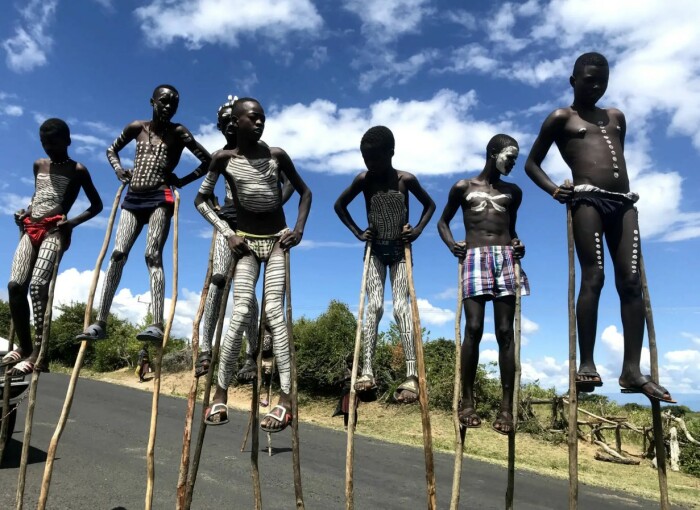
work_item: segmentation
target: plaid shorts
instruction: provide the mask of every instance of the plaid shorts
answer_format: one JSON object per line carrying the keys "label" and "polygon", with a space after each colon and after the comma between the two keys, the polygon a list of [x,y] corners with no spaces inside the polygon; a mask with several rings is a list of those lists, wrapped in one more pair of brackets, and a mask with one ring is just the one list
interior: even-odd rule
{"label": "plaid shorts", "polygon": [[[467,298],[484,295],[488,295],[497,298],[515,294],[515,277],[513,251],[512,246],[487,246],[468,249],[463,265],[462,284],[463,298]],[[521,295],[529,295],[529,283],[525,272],[521,270]]]}

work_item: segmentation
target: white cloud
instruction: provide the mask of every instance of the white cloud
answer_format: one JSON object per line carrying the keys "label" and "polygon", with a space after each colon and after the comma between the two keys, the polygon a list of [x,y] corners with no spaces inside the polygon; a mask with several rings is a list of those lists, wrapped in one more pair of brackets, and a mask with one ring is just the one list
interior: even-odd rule
{"label": "white cloud", "polygon": [[259,82],[253,63],[243,59],[236,67],[236,77],[233,82],[236,86],[236,95],[240,97],[247,95],[252,91],[254,86]]}
{"label": "white cloud", "polygon": [[402,61],[397,61],[395,52],[387,51],[372,54],[372,56],[366,55],[361,56],[357,63],[361,62],[372,61],[370,69],[361,73],[358,86],[361,91],[369,91],[376,83],[380,82],[387,86],[398,84],[402,85],[406,83],[420,71],[431,63],[439,54],[439,50],[427,49],[413,55]]}
{"label": "white cloud", "polygon": [[[445,89],[426,100],[402,101],[392,98],[379,101],[366,108],[340,108],[329,100],[318,99],[307,105],[299,103],[269,110],[264,138],[269,144],[282,146],[299,166],[314,171],[336,174],[355,173],[364,168],[359,149],[359,141],[369,125],[385,125],[392,129],[396,140],[396,152],[394,163],[397,168],[423,175],[439,175],[459,173],[481,169],[484,163],[484,148],[494,133],[508,132],[524,144],[531,138],[527,135],[517,131],[509,121],[487,121],[474,118],[471,112],[477,100],[474,90],[463,94]],[[424,146],[430,146],[432,151],[424,151]]]}
{"label": "white cloud", "polygon": [[669,380],[673,384],[668,388],[678,393],[700,393],[700,375],[697,369],[700,364],[700,350],[694,349],[683,350],[667,352],[664,356],[665,363],[663,367],[663,374],[666,374]]}
{"label": "white cloud", "polygon": [[483,364],[487,364],[493,362],[498,362],[499,356],[498,350],[492,349],[486,349],[481,351],[479,355],[479,363]]}
{"label": "white cloud", "polygon": [[685,338],[689,339],[696,344],[700,346],[700,336],[696,334],[686,332],[682,332],[681,335]]}
{"label": "white cloud", "polygon": [[478,25],[476,17],[472,14],[466,10],[462,9],[451,11],[446,12],[446,18],[450,21],[458,24],[471,31],[476,29]]}
{"label": "white cloud", "polygon": [[51,36],[47,34],[47,29],[53,21],[58,0],[30,0],[28,4],[19,11],[22,22],[15,29],[15,35],[3,41],[2,45],[6,52],[6,62],[9,68],[16,72],[26,72],[43,65],[47,62],[46,54],[51,48],[53,41]]}
{"label": "white cloud", "polygon": [[17,117],[23,115],[23,109],[21,106],[17,105],[3,105],[2,107],[2,111],[3,111],[5,115]]}
{"label": "white cloud", "polygon": [[523,315],[522,314],[521,321],[521,329],[522,333],[527,335],[535,333],[539,330],[539,325],[530,319]]}
{"label": "white cloud", "polygon": [[418,32],[424,17],[433,12],[429,6],[430,0],[345,0],[344,7],[358,16],[362,22],[362,31],[368,38],[384,42],[393,40],[404,34]]}
{"label": "white cloud", "polygon": [[198,49],[207,44],[223,44],[237,47],[240,37],[255,37],[281,41],[293,32],[304,33],[313,33],[322,27],[323,20],[310,0],[258,0],[254,2],[242,3],[235,0],[196,0],[192,1],[172,0],[153,0],[146,5],[138,8],[134,11],[148,42],[154,46],[172,43],[179,39],[183,40],[186,46],[191,49]]}
{"label": "white cloud", "polygon": [[12,215],[18,210],[27,208],[31,201],[32,196],[24,196],[13,193],[0,193],[0,214]]}
{"label": "white cloud", "polygon": [[455,320],[455,312],[452,310],[435,307],[427,299],[417,298],[417,304],[421,321],[421,325],[432,325],[441,326]]}

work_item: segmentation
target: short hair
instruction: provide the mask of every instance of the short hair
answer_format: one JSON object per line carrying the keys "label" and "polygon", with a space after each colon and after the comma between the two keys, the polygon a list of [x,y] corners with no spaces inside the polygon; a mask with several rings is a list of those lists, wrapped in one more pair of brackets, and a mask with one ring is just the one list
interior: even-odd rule
{"label": "short hair", "polygon": [[39,129],[40,136],[59,137],[67,141],[70,141],[70,130],[66,122],[58,118],[49,118],[42,123]]}
{"label": "short hair", "polygon": [[233,110],[233,116],[239,116],[242,110],[242,106],[246,103],[252,102],[257,104],[262,107],[261,103],[257,99],[250,97],[242,97],[235,100]]}
{"label": "short hair", "polygon": [[374,148],[384,148],[392,151],[395,147],[395,140],[392,131],[388,128],[384,126],[374,126],[366,131],[361,140],[360,146],[370,146]]}
{"label": "short hair", "polygon": [[500,152],[507,147],[513,146],[519,149],[518,142],[512,137],[506,134],[497,134],[490,139],[487,145],[486,154],[487,158],[491,156]]}
{"label": "short hair", "polygon": [[576,59],[573,70],[573,75],[576,76],[583,71],[583,67],[588,66],[609,67],[609,64],[606,58],[602,54],[595,52],[589,52],[581,55]]}
{"label": "short hair", "polygon": [[237,100],[238,100],[237,96],[232,95],[228,95],[227,101],[220,106],[217,111],[217,117],[219,113],[220,114],[223,109],[228,108],[232,108]]}
{"label": "short hair", "polygon": [[154,98],[159,89],[168,89],[172,91],[179,97],[179,92],[173,85],[167,84],[160,84],[154,88],[152,95]]}

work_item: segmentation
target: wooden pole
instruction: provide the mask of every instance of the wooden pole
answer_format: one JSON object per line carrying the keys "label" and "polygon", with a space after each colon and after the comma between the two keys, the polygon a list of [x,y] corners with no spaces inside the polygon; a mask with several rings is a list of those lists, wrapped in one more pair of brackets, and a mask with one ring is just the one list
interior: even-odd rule
{"label": "wooden pole", "polygon": [[[209,403],[214,370],[218,358],[220,341],[222,335],[223,325],[226,314],[226,309],[233,276],[235,272],[236,261],[234,261],[229,269],[218,314],[217,326],[212,353],[211,367],[206,376],[203,398],[203,414]],[[207,426],[201,422],[191,466],[188,475],[184,509],[189,510],[192,504],[193,494],[206,430]]]}
{"label": "wooden pole", "polygon": [[[12,370],[10,366],[6,366],[4,370],[3,393],[3,397],[2,410],[0,414],[0,465],[1,467],[4,456],[6,442],[8,441],[10,414],[10,404],[11,382],[11,378],[10,374]],[[11,320],[8,343],[8,352],[11,352],[14,348],[14,338],[15,334],[13,322]],[[16,413],[16,408],[11,411]]]}
{"label": "wooden pole", "polygon": [[[71,376],[63,406],[56,428],[49,444],[37,510],[44,510],[46,506],[53,470],[53,466],[59,441],[67,423],[76,389],[78,379],[89,341],[82,341],[80,347]],[[101,269],[110,241],[114,223],[120,200],[125,184],[121,183],[117,191],[113,203],[100,253],[98,255],[86,304],[84,319],[84,329],[90,325],[94,300]]]}
{"label": "wooden pole", "polygon": [[[251,400],[251,406],[248,424],[248,430],[252,429],[253,433],[251,441],[251,476],[253,483],[254,500],[255,510],[262,510],[262,494],[258,462],[259,454],[259,407],[258,402],[262,376],[262,346],[264,335],[264,328],[267,321],[265,307],[266,309],[265,290],[265,273],[263,273],[263,290],[261,302],[261,308],[259,316],[258,342],[256,355],[257,369],[257,378],[253,385],[253,390]],[[248,433],[246,432],[246,440]]]}
{"label": "wooden pole", "polygon": [[[650,399],[652,407],[652,414],[657,463],[657,471],[659,483],[660,497],[660,506],[662,510],[670,510],[670,504],[668,492],[666,462],[666,456],[663,431],[663,425],[659,401],[655,399]],[[658,355],[652,309],[643,257],[640,249],[639,263],[645,311],[645,316],[648,333],[650,356],[651,377],[654,382],[658,384],[659,380],[658,361]]]}
{"label": "wooden pole", "polygon": [[290,261],[290,255],[289,251],[285,251],[286,303],[286,325],[289,342],[290,358],[291,398],[291,403],[293,416],[292,423],[292,447],[296,508],[299,510],[305,510],[302,488],[300,461],[298,424],[299,416],[297,386],[296,358],[293,334],[293,326]]}
{"label": "wooden pole", "polygon": [[252,419],[253,421],[252,413],[252,409],[250,410],[248,419],[247,426],[242,443],[241,442],[240,452],[243,452],[246,446],[248,438],[251,429]]}
{"label": "wooden pole", "polygon": [[43,325],[41,344],[29,388],[28,402],[21,456],[16,497],[16,510],[22,510],[23,506],[23,500],[26,478],[26,473],[32,430],[34,409],[36,405],[36,396],[40,372],[38,369],[44,361],[48,348],[48,340],[50,331],[54,293],[58,271],[63,253],[62,248],[62,243],[59,238],[59,249],[53,269],[52,277],[49,286]]}
{"label": "wooden pole", "polygon": [[419,383],[419,401],[421,410],[426,474],[428,509],[433,510],[437,509],[436,496],[436,489],[432,445],[432,437],[427,389],[427,385],[421,328],[412,268],[412,253],[410,243],[406,243],[404,248],[405,256],[405,261],[411,305],[411,311],[416,354],[416,360]]}
{"label": "wooden pole", "polygon": [[455,431],[455,452],[450,510],[458,510],[460,497],[462,464],[463,458],[464,441],[466,432],[466,427],[462,427],[459,418],[459,405],[461,401],[462,392],[461,369],[461,321],[463,304],[462,287],[463,258],[459,260],[458,267],[457,290],[457,304],[455,318],[455,369],[453,403],[453,420]]}
{"label": "wooden pole", "polygon": [[567,227],[568,261],[569,274],[568,279],[568,305],[569,327],[569,398],[568,431],[569,473],[569,510],[576,510],[578,502],[578,448],[577,425],[577,411],[578,403],[577,399],[576,378],[577,361],[575,295],[575,278],[573,224],[571,206],[567,203]]}
{"label": "wooden pole", "polygon": [[147,478],[145,504],[145,509],[150,510],[152,506],[155,476],[155,462],[154,455],[157,427],[157,423],[161,378],[163,351],[167,344],[173,324],[178,296],[177,288],[178,284],[178,258],[179,224],[179,193],[175,189],[174,217],[173,258],[172,297],[169,318],[165,327],[162,344],[157,349],[156,357],[157,361],[154,377],[151,418],[146,455],[147,467]]}
{"label": "wooden pole", "polygon": [[520,397],[521,365],[520,355],[521,341],[521,296],[522,292],[521,285],[521,266],[520,262],[517,258],[514,263],[516,292],[515,299],[514,334],[514,356],[515,370],[513,388],[513,428],[511,432],[508,436],[508,479],[506,495],[506,510],[512,510],[514,507],[514,487],[516,444],[515,440],[518,421],[519,401]]}
{"label": "wooden pole", "polygon": [[364,254],[363,271],[362,275],[356,332],[351,373],[351,382],[349,398],[349,418],[347,430],[345,484],[346,510],[354,510],[353,480],[354,458],[354,438],[356,415],[356,393],[355,386],[357,377],[361,345],[363,321],[365,302],[367,276],[370,260],[370,254],[371,246],[368,241],[365,247]]}
{"label": "wooden pole", "polygon": [[[181,510],[185,504],[187,475],[189,470],[193,420],[199,379],[195,374],[199,348],[199,333],[201,321],[203,315],[211,281],[213,269],[213,257],[216,241],[217,230],[214,228],[208,259],[207,271],[205,277],[200,299],[200,303],[193,322],[191,341],[192,356],[193,358],[192,381],[188,395],[185,423],[183,434],[183,442],[180,466],[178,478],[176,502],[176,509]],[[210,370],[213,369],[210,365]]]}

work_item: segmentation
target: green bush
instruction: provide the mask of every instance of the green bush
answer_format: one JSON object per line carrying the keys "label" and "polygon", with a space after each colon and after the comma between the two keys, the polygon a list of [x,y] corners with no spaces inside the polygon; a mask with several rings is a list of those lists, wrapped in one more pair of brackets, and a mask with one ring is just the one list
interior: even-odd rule
{"label": "green bush", "polygon": [[192,350],[190,346],[185,346],[185,347],[165,353],[164,354],[162,360],[161,368],[163,372],[173,373],[190,370],[192,367]]}
{"label": "green bush", "polygon": [[700,477],[700,447],[689,443],[681,446],[679,460],[681,471],[693,476]]}

